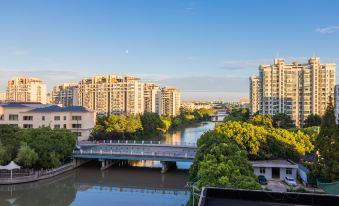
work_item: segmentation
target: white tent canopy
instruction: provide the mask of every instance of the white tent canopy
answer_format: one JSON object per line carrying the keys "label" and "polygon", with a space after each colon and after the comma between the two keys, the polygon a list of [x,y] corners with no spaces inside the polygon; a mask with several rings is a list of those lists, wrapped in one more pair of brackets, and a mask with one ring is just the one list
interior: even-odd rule
{"label": "white tent canopy", "polygon": [[0,169],[7,170],[9,170],[20,169],[21,167],[17,165],[14,161],[11,161],[8,165],[4,166],[1,166],[0,164]]}

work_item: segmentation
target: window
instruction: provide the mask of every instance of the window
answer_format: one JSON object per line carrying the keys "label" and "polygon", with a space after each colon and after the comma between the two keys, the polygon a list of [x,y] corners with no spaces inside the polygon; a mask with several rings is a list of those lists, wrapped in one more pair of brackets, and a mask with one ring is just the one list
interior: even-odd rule
{"label": "window", "polygon": [[45,116],[42,116],[42,121],[45,121]]}
{"label": "window", "polygon": [[81,116],[72,116],[72,120],[75,121],[80,121],[81,120]]}
{"label": "window", "polygon": [[64,123],[63,128],[67,128],[67,125],[65,124]]}
{"label": "window", "polygon": [[64,115],[63,120],[66,121],[67,119],[66,115],[65,117]]}
{"label": "window", "polygon": [[60,116],[54,116],[54,120],[57,121],[61,120],[60,119]]}
{"label": "window", "polygon": [[61,127],[59,126],[61,125],[58,124],[54,125],[55,130],[56,129]]}
{"label": "window", "polygon": [[33,116],[23,116],[23,120],[26,121],[32,121],[33,120]]}
{"label": "window", "polygon": [[292,169],[288,168],[286,168],[286,174],[288,175],[292,175]]}
{"label": "window", "polygon": [[265,168],[260,168],[260,174],[265,174]]}
{"label": "window", "polygon": [[81,128],[81,124],[72,124],[72,128]]}
{"label": "window", "polygon": [[2,115],[4,114],[0,115],[0,120],[4,120],[4,115]]}
{"label": "window", "polygon": [[33,128],[33,125],[31,124],[23,124],[23,128]]}
{"label": "window", "polygon": [[10,114],[9,116],[9,120],[12,121],[17,121],[18,119],[18,115]]}

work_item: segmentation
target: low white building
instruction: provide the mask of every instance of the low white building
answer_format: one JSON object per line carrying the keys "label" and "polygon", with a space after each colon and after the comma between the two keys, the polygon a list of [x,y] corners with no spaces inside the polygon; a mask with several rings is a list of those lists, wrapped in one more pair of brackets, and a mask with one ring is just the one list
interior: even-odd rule
{"label": "low white building", "polygon": [[60,107],[56,105],[36,104],[17,104],[13,103],[11,104],[0,104],[0,125],[4,124],[17,126],[21,128],[38,128],[44,126],[49,126],[52,128],[64,128],[70,130],[78,136],[78,140],[86,140],[89,138],[91,130],[95,127],[96,115],[94,111],[87,110],[86,108],[78,106]]}
{"label": "low white building", "polygon": [[296,179],[298,167],[298,165],[291,161],[287,160],[266,160],[262,161],[251,161],[253,169],[254,169],[254,173],[256,176],[263,175],[265,176],[267,180],[277,179],[282,180],[286,177],[291,177]]}

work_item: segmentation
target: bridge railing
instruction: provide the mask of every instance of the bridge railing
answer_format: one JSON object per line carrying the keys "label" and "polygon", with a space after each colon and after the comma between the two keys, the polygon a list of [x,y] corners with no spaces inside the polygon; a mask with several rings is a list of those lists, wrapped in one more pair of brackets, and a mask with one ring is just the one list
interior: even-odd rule
{"label": "bridge railing", "polygon": [[77,150],[72,153],[75,155],[101,155],[120,156],[135,156],[154,157],[161,157],[172,158],[189,159],[193,159],[195,156],[195,152],[187,153],[179,152],[173,153],[175,152],[166,152],[158,151],[154,152],[144,151],[123,151],[107,150],[101,149],[99,150],[95,149],[91,149],[89,150]]}
{"label": "bridge railing", "polygon": [[147,140],[99,140],[97,141],[79,141],[78,144],[79,146],[94,145],[100,145],[119,144],[127,145],[134,144],[138,144],[153,145],[172,146],[183,146],[196,147],[197,145],[196,143],[192,143],[178,142],[170,143],[161,141]]}

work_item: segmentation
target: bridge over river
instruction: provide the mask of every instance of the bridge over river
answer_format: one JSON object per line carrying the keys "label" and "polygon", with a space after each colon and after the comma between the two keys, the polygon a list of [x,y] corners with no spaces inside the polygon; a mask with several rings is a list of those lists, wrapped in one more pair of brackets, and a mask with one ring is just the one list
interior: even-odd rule
{"label": "bridge over river", "polygon": [[115,164],[124,164],[124,162],[131,160],[135,161],[142,160],[147,160],[160,161],[162,164],[162,172],[166,172],[170,167],[175,166],[176,162],[192,162],[195,156],[197,148],[196,144],[167,144],[156,141],[121,141],[106,141],[98,142],[82,141],[78,143],[77,148],[73,153],[73,157],[77,160],[86,159],[96,159],[102,162],[102,170],[107,168]]}

